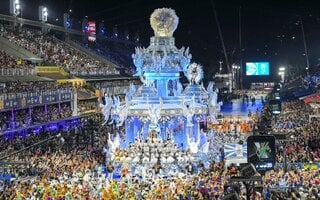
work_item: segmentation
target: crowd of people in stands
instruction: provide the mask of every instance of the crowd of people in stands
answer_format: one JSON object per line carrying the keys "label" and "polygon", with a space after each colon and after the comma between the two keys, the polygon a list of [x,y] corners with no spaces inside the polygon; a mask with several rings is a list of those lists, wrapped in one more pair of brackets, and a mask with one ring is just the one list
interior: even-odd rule
{"label": "crowd of people in stands", "polygon": [[[80,147],[79,142],[70,143],[66,138],[65,142],[71,148],[64,148],[61,144],[61,140],[55,140],[47,144],[29,151],[24,152],[24,154],[19,156],[16,155],[11,157],[11,161],[18,161],[26,163],[24,168],[9,168],[5,170],[7,174],[12,174],[11,178],[16,180],[2,184],[2,191],[0,194],[2,199],[24,199],[29,198],[38,199],[107,199],[185,199],[217,199],[222,197],[224,193],[224,185],[227,184],[231,176],[229,172],[225,170],[223,161],[218,163],[212,162],[208,168],[200,167],[199,173],[196,173],[191,170],[187,173],[175,171],[176,176],[170,179],[155,178],[151,180],[142,180],[138,177],[131,177],[125,167],[121,172],[121,179],[112,180],[107,177],[109,164],[105,165],[105,157],[99,149],[90,147]],[[265,195],[258,193],[254,194],[256,199],[270,199],[278,194],[272,192],[272,188],[287,187],[293,187],[299,189],[286,194],[284,198],[304,196],[312,199],[316,199],[320,185],[319,170],[309,171],[304,171],[300,170],[285,172],[281,170],[268,172],[263,179],[266,190]],[[46,133],[29,135],[22,137],[17,137],[11,140],[0,140],[2,156],[33,144],[37,141],[40,141],[53,135],[48,132]],[[240,195],[243,199],[245,191],[242,185],[240,185]]]}
{"label": "crowd of people in stands", "polygon": [[283,162],[284,157],[282,156],[285,152],[290,162],[306,162],[313,161],[320,162],[320,147],[318,139],[320,136],[320,123],[319,118],[309,118],[309,116],[315,114],[315,111],[307,104],[302,101],[283,102],[282,109],[282,113],[279,117],[275,123],[274,121],[272,128],[275,132],[281,133],[287,135],[287,141],[281,142],[280,148],[277,157],[279,162]]}
{"label": "crowd of people in stands", "polygon": [[138,44],[132,44],[124,42],[117,42],[105,40],[99,38],[99,42],[93,42],[83,43],[80,38],[76,39],[75,37],[74,40],[76,43],[80,43],[80,45],[88,49],[114,63],[118,66],[126,70],[127,73],[132,74],[134,73],[135,69],[134,65],[133,64],[131,54],[132,56],[132,52],[134,52],[134,47]]}
{"label": "crowd of people in stands", "polygon": [[52,121],[56,121],[67,118],[72,116],[72,112],[70,102],[69,103],[65,103],[48,105],[46,109],[44,105],[43,106],[31,107],[26,109],[22,109],[13,111],[6,111],[0,112],[0,131],[10,130],[14,129],[21,128],[48,122]]}
{"label": "crowd of people in stands", "polygon": [[[280,170],[272,170],[267,172],[264,177],[264,187],[267,188],[266,192],[266,196],[271,196],[271,190],[280,191],[285,191],[285,195],[282,199],[288,199],[289,197],[293,197],[293,199],[319,199],[320,195],[320,182],[319,169],[312,169],[306,170],[302,169],[292,170],[286,172],[282,169]],[[278,196],[274,194],[273,196]]]}
{"label": "crowd of people in stands", "polygon": [[[34,72],[34,67],[32,63],[24,60],[18,59],[15,58],[7,54],[5,51],[1,50],[0,51],[0,75],[12,75],[14,74],[13,72],[16,72],[15,76],[16,75],[20,75],[24,74],[27,75],[32,74],[33,70]],[[13,73],[11,74],[9,73],[11,72]],[[24,72],[26,73],[21,73]]]}
{"label": "crowd of people in stands", "polygon": [[[270,197],[271,195],[276,198],[285,199],[291,198],[296,199],[319,199],[320,195],[320,174],[317,163],[320,161],[320,147],[319,143],[320,129],[320,125],[319,118],[312,118],[309,116],[317,114],[318,111],[314,109],[303,101],[295,100],[296,101],[284,102],[282,104],[282,112],[278,117],[271,120],[271,129],[274,133],[286,135],[286,140],[280,140],[277,146],[277,154],[276,159],[280,167],[266,173],[264,177],[264,184],[265,188],[268,188],[266,195]],[[272,116],[267,114],[267,109],[264,109],[262,113],[263,119],[260,120],[268,121],[268,118]],[[307,167],[306,163],[315,166],[311,167]]]}
{"label": "crowd of people in stands", "polygon": [[84,114],[90,112],[95,112],[97,110],[98,106],[97,100],[88,100],[90,101],[82,100],[84,101],[79,101],[78,106],[78,114]]}
{"label": "crowd of people in stands", "polygon": [[32,93],[48,93],[52,91],[52,92],[60,90],[60,91],[65,90],[71,90],[71,86],[67,84],[57,84],[56,82],[46,81],[34,81],[24,82],[20,81],[8,82],[4,82],[0,84],[0,97],[4,95],[4,96],[8,96],[20,93],[28,93],[29,95]]}
{"label": "crowd of people in stands", "polygon": [[[162,179],[146,180],[141,181],[138,177],[128,177],[125,171],[121,174],[124,178],[120,181],[111,180],[107,178],[105,165],[103,165],[105,157],[98,149],[87,146],[87,148],[79,147],[79,141],[71,144],[69,149],[61,147],[60,140],[53,140],[47,144],[25,152],[21,156],[14,155],[10,157],[12,161],[26,162],[24,170],[18,170],[18,168],[12,168],[6,169],[6,174],[10,173],[17,180],[6,183],[2,183],[2,190],[0,194],[1,199],[24,199],[28,198],[33,199],[99,199],[140,199],[144,198],[157,199],[190,198],[200,198],[211,199],[223,195],[223,186],[227,179],[224,169],[223,162],[217,163],[212,163],[210,167],[200,172],[199,176],[193,176],[190,174],[187,176],[182,175],[180,178],[172,179],[170,183]],[[33,144],[37,141],[53,136],[48,132],[47,133],[26,135],[22,137],[16,137],[10,141],[6,140],[0,140],[1,144],[1,152],[5,155]]]}
{"label": "crowd of people in stands", "polygon": [[116,74],[117,72],[113,67],[100,61],[96,60],[64,43],[52,35],[48,34],[44,34],[42,31],[34,29],[24,27],[18,32],[7,27],[1,32],[1,36],[7,39],[11,42],[29,51],[35,55],[43,59],[43,63],[47,65],[57,65],[62,66],[69,70],[72,75],[100,75],[97,73],[101,73],[104,75]]}

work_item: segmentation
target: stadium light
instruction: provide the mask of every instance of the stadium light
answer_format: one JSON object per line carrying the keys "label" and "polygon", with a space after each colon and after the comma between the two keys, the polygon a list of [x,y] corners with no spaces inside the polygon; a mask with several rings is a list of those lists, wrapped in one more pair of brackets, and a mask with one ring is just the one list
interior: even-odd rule
{"label": "stadium light", "polygon": [[280,66],[279,71],[285,71],[285,67],[281,67]]}
{"label": "stadium light", "polygon": [[10,0],[10,14],[17,16],[20,15],[21,11],[21,4],[19,0]]}
{"label": "stadium light", "polygon": [[48,11],[47,7],[41,6],[39,6],[39,20],[43,22],[46,22],[48,18]]}

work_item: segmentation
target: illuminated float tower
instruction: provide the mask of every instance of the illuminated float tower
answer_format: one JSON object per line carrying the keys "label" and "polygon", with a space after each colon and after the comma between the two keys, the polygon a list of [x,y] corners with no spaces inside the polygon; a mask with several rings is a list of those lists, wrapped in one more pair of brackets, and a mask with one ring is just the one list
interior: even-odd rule
{"label": "illuminated float tower", "polygon": [[[125,100],[121,103],[117,100],[113,102],[113,107],[111,113],[112,118],[121,126],[125,123],[126,135],[126,146],[130,143],[134,143],[136,138],[143,139],[148,139],[150,132],[156,133],[158,139],[174,139],[178,146],[186,149],[191,141],[200,141],[200,121],[207,121],[208,114],[213,116],[219,111],[216,106],[216,94],[211,86],[208,91],[200,84],[203,74],[202,67],[196,63],[190,64],[191,56],[189,53],[189,48],[184,48],[178,49],[175,45],[173,34],[178,25],[178,19],[174,10],[166,8],[154,10],[150,18],[150,24],[154,31],[154,35],[150,40],[150,45],[146,48],[137,47],[132,57],[137,71],[135,76],[139,76],[143,84],[138,89],[132,84],[126,95]],[[183,72],[190,82],[184,90],[179,80],[180,72]],[[150,136],[154,137],[154,133]]]}
{"label": "illuminated float tower", "polygon": [[180,71],[184,71],[190,62],[191,54],[189,54],[189,50],[184,48],[178,49],[175,45],[175,40],[172,36],[178,25],[178,18],[173,10],[163,8],[165,9],[157,9],[151,14],[150,23],[154,31],[154,36],[150,40],[150,45],[147,49],[143,48],[136,48],[136,53],[132,55],[134,63],[137,69],[136,76],[144,76],[145,80],[142,81],[148,86],[156,88],[158,96],[164,99],[174,95],[172,89],[177,87],[177,82],[179,81]]}

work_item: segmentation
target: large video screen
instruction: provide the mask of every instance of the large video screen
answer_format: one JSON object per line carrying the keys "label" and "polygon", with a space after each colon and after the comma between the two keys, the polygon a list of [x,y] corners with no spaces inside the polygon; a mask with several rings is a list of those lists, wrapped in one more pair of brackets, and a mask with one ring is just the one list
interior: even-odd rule
{"label": "large video screen", "polygon": [[271,169],[274,167],[275,161],[275,137],[271,136],[249,136],[247,140],[247,149],[248,161],[254,163],[257,170],[266,170]]}
{"label": "large video screen", "polygon": [[263,75],[261,76],[269,75],[269,62],[246,62],[246,75],[249,76],[256,76]]}

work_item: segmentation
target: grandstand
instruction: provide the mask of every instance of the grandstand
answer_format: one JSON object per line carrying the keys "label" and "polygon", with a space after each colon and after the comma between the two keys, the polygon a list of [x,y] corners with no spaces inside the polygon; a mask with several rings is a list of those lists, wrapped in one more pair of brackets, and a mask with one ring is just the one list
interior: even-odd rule
{"label": "grandstand", "polygon": [[130,83],[138,84],[138,79],[126,76],[122,77],[117,69],[121,68],[106,58],[109,56],[101,56],[71,42],[68,38],[75,37],[83,33],[78,31],[63,29],[57,26],[45,24],[30,20],[22,19],[23,23],[17,26],[15,19],[11,16],[1,15],[0,24],[1,33],[0,38],[0,104],[1,122],[0,135],[6,135],[9,133],[19,133],[22,131],[32,132],[40,126],[42,131],[46,131],[46,123],[53,122],[58,124],[64,121],[69,124],[70,119],[77,119],[86,114],[98,112],[98,98],[107,91],[111,95],[124,94],[128,88]]}
{"label": "grandstand", "polygon": [[[220,117],[215,124],[205,117],[194,118],[195,126],[183,125],[186,116],[180,113],[177,121],[165,118],[158,120],[165,128],[160,130],[160,138],[151,135],[152,140],[144,140],[143,132],[149,119],[156,115],[156,108],[149,105],[149,95],[146,101],[149,107],[148,117],[142,119],[138,129],[138,116],[126,119],[134,124],[117,125],[117,116],[110,111],[106,117],[101,114],[102,106],[109,106],[120,112],[124,105],[137,85],[141,85],[140,79],[130,76],[135,72],[131,56],[137,43],[97,35],[97,41],[93,43],[86,40],[83,32],[46,23],[0,14],[0,199],[176,199],[229,199],[265,199],[320,199],[320,107],[319,72],[305,76],[301,76],[273,89],[271,94],[261,98],[262,110],[251,110],[255,105],[255,98],[263,92],[246,90],[238,91],[236,99],[229,100],[235,102],[237,111],[249,110],[248,116],[236,116]],[[275,163],[272,170],[264,171],[254,169],[245,174],[248,165],[233,164],[226,166],[226,159],[233,154],[242,154],[243,139],[251,136],[270,135],[277,136],[275,147]],[[207,158],[202,152],[196,155],[200,163],[193,162],[190,149],[174,152],[178,144],[173,144],[174,136],[179,137],[182,129],[193,129],[202,130],[197,140],[207,140],[214,156]],[[167,151],[167,161],[174,156],[173,166],[162,161],[139,161],[143,154],[160,155]],[[129,142],[127,150],[121,147],[126,141],[125,127],[137,133],[135,140],[137,147]],[[145,84],[137,89],[137,94],[145,92],[152,95],[154,91]],[[277,114],[273,113],[275,97],[282,110]],[[139,166],[143,162],[150,166],[149,171]],[[224,144],[234,147],[228,155]],[[260,147],[266,156],[270,149]],[[138,161],[133,165],[133,155],[137,155]],[[170,139],[160,142],[162,136]],[[259,156],[255,153],[247,158]],[[133,111],[141,115],[143,111]],[[111,160],[110,151],[114,153]],[[238,184],[228,185],[234,181]],[[206,91],[201,84],[200,89]],[[150,102],[154,101],[150,95]],[[180,168],[178,162],[183,163]]]}

